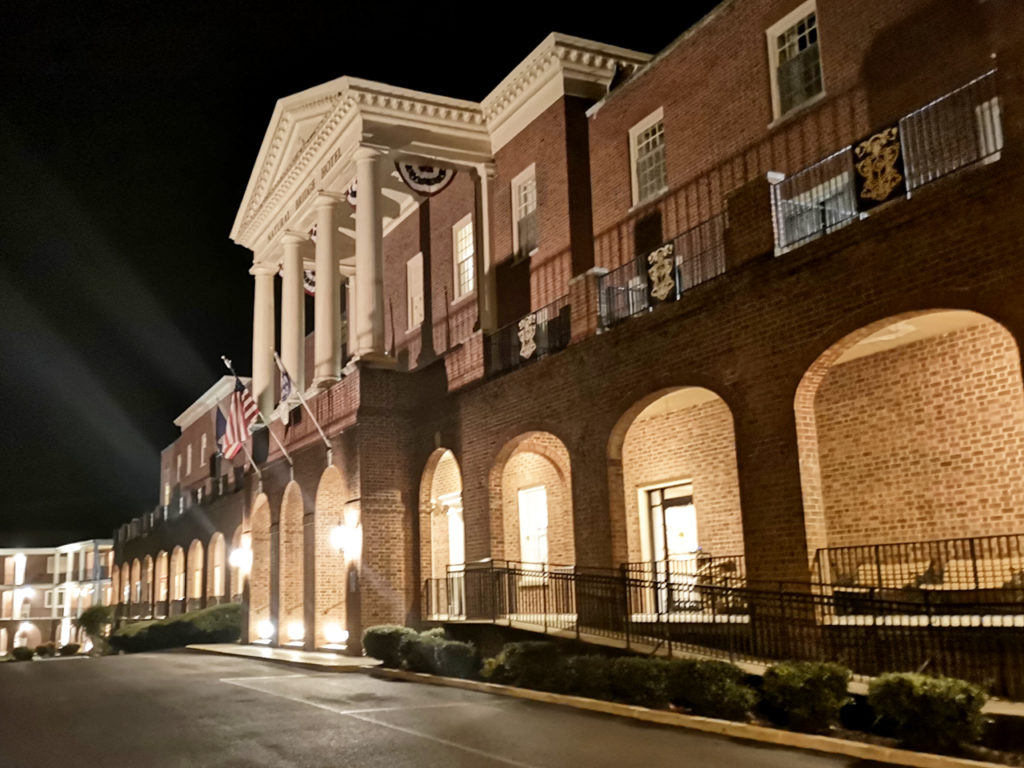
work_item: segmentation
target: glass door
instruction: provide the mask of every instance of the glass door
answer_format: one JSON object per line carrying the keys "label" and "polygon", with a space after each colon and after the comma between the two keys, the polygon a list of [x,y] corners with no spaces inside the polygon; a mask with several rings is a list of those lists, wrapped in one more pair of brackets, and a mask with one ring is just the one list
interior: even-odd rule
{"label": "glass door", "polygon": [[694,589],[699,549],[696,514],[692,496],[692,486],[687,482],[647,491],[649,529],[651,537],[652,571],[657,582],[657,608],[660,613],[673,611],[693,609],[697,602]]}

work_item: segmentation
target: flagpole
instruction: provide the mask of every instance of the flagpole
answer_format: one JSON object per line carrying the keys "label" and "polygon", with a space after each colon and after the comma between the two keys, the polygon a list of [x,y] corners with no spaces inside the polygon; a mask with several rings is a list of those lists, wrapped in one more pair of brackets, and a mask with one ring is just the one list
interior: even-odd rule
{"label": "flagpole", "polygon": [[[278,446],[289,465],[291,479],[294,479],[294,464],[292,458],[285,448],[283,444],[273,431],[261,412],[259,412],[259,418],[265,428],[266,427],[270,436]],[[238,380],[238,376],[234,369],[230,359],[222,355],[221,358],[224,363],[233,376]],[[246,448],[246,453],[255,468],[256,465]],[[257,470],[262,482],[262,473]],[[244,442],[242,447],[245,448]]]}
{"label": "flagpole", "polygon": [[[310,408],[302,392],[296,386],[293,391],[295,392],[304,408],[320,435],[326,447],[327,461],[328,466],[332,465],[333,450],[330,442]],[[288,373],[276,351],[274,351],[274,360],[280,372],[286,374]]]}

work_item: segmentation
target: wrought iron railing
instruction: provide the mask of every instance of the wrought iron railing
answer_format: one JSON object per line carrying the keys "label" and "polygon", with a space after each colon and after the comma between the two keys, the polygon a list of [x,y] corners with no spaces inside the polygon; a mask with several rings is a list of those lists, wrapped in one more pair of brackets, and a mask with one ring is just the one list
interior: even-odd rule
{"label": "wrought iron railing", "polygon": [[746,587],[744,559],[743,555],[725,556],[713,556],[701,551],[687,557],[674,557],[661,560],[624,563],[623,568],[628,578],[643,581],[656,581],[665,584],[664,589],[652,590],[645,598],[650,604],[645,608],[646,612],[662,612],[686,610],[701,604],[701,591],[705,586]]}
{"label": "wrought iron railing", "polygon": [[[768,662],[780,659],[837,660],[860,674],[926,669],[931,672],[965,678],[989,686],[995,694],[1024,697],[1024,587],[980,591],[974,603],[960,605],[962,615],[950,614],[945,604],[933,602],[926,591],[923,604],[873,590],[859,596],[861,611],[848,611],[847,596],[824,585],[749,583],[742,588],[711,583],[694,584],[684,605],[657,600],[657,595],[672,589],[671,579],[632,574],[627,566],[617,570],[537,567],[497,561],[469,564],[441,580],[431,579],[424,583],[423,610],[425,619],[441,621],[486,621],[568,637],[605,642],[611,640],[638,651],[677,650],[739,660]],[[460,608],[453,610],[451,600],[460,600]]]}
{"label": "wrought iron railing", "polygon": [[[599,314],[602,327],[606,328],[621,320],[651,309],[659,303],[677,300],[685,291],[724,273],[726,269],[724,241],[725,214],[718,214],[675,237],[650,254],[644,254],[601,277],[599,283]],[[657,263],[666,256],[672,268],[666,270]]]}
{"label": "wrought iron railing", "polygon": [[570,306],[566,295],[544,307],[529,313],[487,336],[488,374],[494,375],[514,369],[540,358],[563,349],[568,345],[571,333]]}
{"label": "wrought iron railing", "polygon": [[[772,190],[776,247],[779,251],[791,248],[826,234],[866,215],[871,206],[903,195],[967,166],[997,159],[1003,146],[1003,136],[1000,105],[996,89],[996,71],[992,70],[905,116],[892,126],[896,131],[886,138],[888,146],[869,158],[864,144],[848,146],[773,185]],[[883,194],[870,185],[870,174],[887,177],[892,187]],[[857,169],[866,162],[865,173]],[[858,191],[858,177],[862,180]]]}

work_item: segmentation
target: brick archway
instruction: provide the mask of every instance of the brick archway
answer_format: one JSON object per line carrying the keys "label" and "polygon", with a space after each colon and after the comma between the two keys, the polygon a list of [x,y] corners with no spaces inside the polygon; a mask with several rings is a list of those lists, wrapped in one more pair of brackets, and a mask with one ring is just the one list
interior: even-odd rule
{"label": "brick archway", "polygon": [[[550,432],[534,431],[521,434],[505,444],[496,457],[489,476],[491,557],[520,562],[525,554],[534,561],[546,551],[546,563],[550,565],[575,565],[575,534],[573,518],[571,460],[567,448],[559,438]],[[520,523],[526,506],[546,505],[546,528],[524,533]],[[547,544],[540,545],[527,539],[545,538]],[[532,553],[523,553],[524,544],[533,548]]]}
{"label": "brick archway", "polygon": [[206,596],[208,605],[216,604],[225,600],[227,595],[227,567],[226,541],[224,535],[218,531],[211,536],[207,548],[207,579]]}
{"label": "brick archway", "polygon": [[205,555],[203,543],[198,539],[194,539],[189,546],[187,561],[186,596],[186,610],[193,611],[202,608],[204,592],[205,568]]}
{"label": "brick archway", "polygon": [[326,467],[320,478],[314,502],[316,603],[315,640],[317,647],[340,646],[346,643],[349,633],[347,568],[353,552],[341,553],[332,545],[331,536],[333,529],[346,523],[346,505],[348,497],[348,487],[342,471],[336,466]]}
{"label": "brick archway", "polygon": [[166,550],[162,550],[157,554],[155,569],[155,586],[154,593],[156,604],[154,608],[154,616],[165,617],[169,614],[169,602],[171,592],[169,562],[169,555]]}
{"label": "brick archway", "polygon": [[255,498],[249,522],[252,540],[252,559],[250,575],[249,618],[249,642],[271,642],[276,635],[276,627],[272,624],[271,609],[271,525],[269,501],[266,495],[262,493]]}
{"label": "brick archway", "polygon": [[302,492],[298,483],[292,480],[285,489],[281,505],[280,519],[279,616],[279,643],[303,644],[308,629],[305,625],[304,612],[304,508]]}
{"label": "brick archway", "polygon": [[[419,514],[421,579],[444,578],[448,565],[462,563],[465,559],[465,546],[464,517],[462,511],[462,492],[463,488],[461,468],[454,454],[450,449],[438,448],[429,457],[421,477],[419,496]],[[448,518],[452,514],[458,515],[463,527],[462,541],[457,544],[456,549],[462,548],[463,557],[451,560],[450,536],[454,534]]]}
{"label": "brick archway", "polygon": [[825,350],[804,373],[794,399],[809,565],[827,580],[853,578],[815,559],[816,551],[827,546],[858,546],[1024,532],[1024,479],[1020,457],[1024,451],[1024,386],[1021,379],[1020,351],[1012,333],[991,318],[971,311],[937,309],[900,314],[875,321],[841,338]]}
{"label": "brick archway", "polygon": [[141,616],[142,588],[142,567],[141,562],[137,557],[131,563],[129,602],[131,607],[130,614],[134,616]]}

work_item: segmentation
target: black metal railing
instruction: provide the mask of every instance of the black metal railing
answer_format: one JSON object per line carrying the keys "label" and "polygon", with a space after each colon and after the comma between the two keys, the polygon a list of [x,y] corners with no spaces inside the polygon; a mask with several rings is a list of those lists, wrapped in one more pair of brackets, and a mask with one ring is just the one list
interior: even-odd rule
{"label": "black metal railing", "polygon": [[508,371],[565,348],[570,341],[571,329],[570,306],[566,295],[544,307],[525,315],[514,322],[502,327],[487,337],[488,373],[494,375]]}
{"label": "black metal railing", "polygon": [[[959,677],[984,684],[997,694],[1024,698],[1024,587],[981,591],[966,615],[951,614],[926,591],[923,604],[872,589],[859,596],[861,611],[848,612],[843,594],[821,584],[748,583],[743,587],[711,583],[691,584],[685,603],[657,599],[675,587],[671,579],[632,573],[628,566],[617,570],[535,566],[497,561],[470,564],[424,584],[423,603],[424,619],[440,621],[484,621],[586,640],[612,640],[639,651],[678,650],[737,660],[768,662],[782,659],[835,660],[866,676],[888,671],[922,670]],[[450,605],[453,598],[461,602],[457,611]]]}
{"label": "black metal railing", "polygon": [[746,587],[744,556],[740,555],[724,556],[713,556],[701,551],[687,557],[672,557],[667,559],[624,563],[622,567],[627,577],[634,580],[663,582],[666,587],[662,590],[653,590],[646,597],[652,602],[644,608],[646,612],[686,610],[693,606],[699,606],[702,588],[707,586]]}
{"label": "black metal railing", "polygon": [[[687,290],[724,273],[726,269],[724,241],[725,215],[719,214],[684,232],[666,243],[662,248],[670,247],[673,267],[669,275],[660,277],[651,274],[652,265],[648,263],[650,254],[641,254],[635,259],[600,277],[598,290],[600,323],[606,328],[622,320],[653,308],[657,302],[676,300]],[[653,294],[656,298],[652,299],[652,291],[659,291],[653,279],[662,285],[661,292]]]}
{"label": "black metal railing", "polygon": [[[905,194],[967,166],[997,159],[1003,146],[1001,110],[996,88],[996,71],[992,70],[898,120],[898,146],[903,180],[894,186]],[[867,214],[868,204],[857,193],[855,178],[855,149],[851,145],[774,184],[772,190],[776,244],[778,250],[791,248],[835,230]]]}

